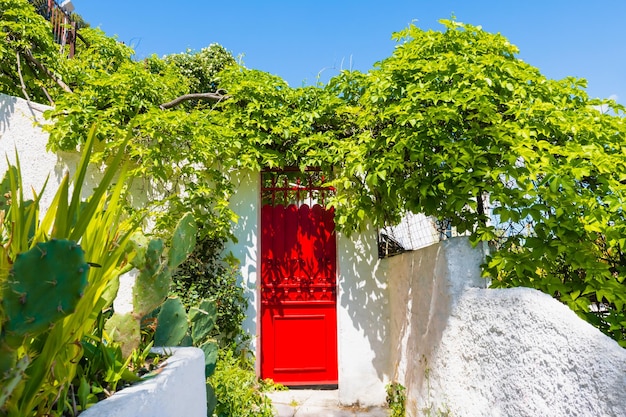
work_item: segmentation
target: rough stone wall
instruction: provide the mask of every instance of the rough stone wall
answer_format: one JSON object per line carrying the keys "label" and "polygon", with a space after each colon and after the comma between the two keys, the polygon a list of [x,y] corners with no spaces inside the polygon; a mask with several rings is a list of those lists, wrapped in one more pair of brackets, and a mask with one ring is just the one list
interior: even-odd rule
{"label": "rough stone wall", "polygon": [[389,268],[390,303],[392,307],[391,330],[393,368],[391,379],[402,383],[407,389],[407,411],[409,416],[620,416],[626,416],[626,350],[577,316],[565,306],[547,295],[529,288],[501,289],[485,289],[478,274],[482,251],[470,247],[466,239],[457,238],[395,258]]}

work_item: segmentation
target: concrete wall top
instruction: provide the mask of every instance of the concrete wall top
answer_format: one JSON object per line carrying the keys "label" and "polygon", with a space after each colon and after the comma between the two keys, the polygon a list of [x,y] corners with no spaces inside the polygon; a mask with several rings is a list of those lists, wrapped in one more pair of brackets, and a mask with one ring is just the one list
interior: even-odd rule
{"label": "concrete wall top", "polygon": [[179,417],[206,417],[207,413],[206,394],[206,383],[204,371],[204,354],[201,349],[191,347],[187,348],[161,349],[160,354],[174,353],[167,360],[162,372],[153,378],[119,391],[107,399],[99,402],[82,413],[82,417],[131,417],[140,416]]}

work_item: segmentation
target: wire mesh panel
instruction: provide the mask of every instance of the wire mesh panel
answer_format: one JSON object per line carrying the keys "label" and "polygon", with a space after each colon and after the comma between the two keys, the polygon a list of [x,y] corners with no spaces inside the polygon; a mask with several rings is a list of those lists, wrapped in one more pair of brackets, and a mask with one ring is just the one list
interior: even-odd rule
{"label": "wire mesh panel", "polygon": [[404,252],[418,249],[458,235],[455,230],[451,225],[449,221],[439,221],[434,218],[420,213],[416,214],[408,212],[397,225],[387,226],[379,230],[378,237],[378,252],[379,258],[383,258],[393,256]]}

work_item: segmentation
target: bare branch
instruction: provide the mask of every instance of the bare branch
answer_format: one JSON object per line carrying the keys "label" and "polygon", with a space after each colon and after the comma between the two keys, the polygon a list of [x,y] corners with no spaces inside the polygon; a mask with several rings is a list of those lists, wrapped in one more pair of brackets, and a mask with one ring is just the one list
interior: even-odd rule
{"label": "bare branch", "polygon": [[27,49],[23,52],[27,60],[38,68],[46,74],[50,78],[54,81],[65,91],[69,93],[73,93],[70,87],[66,84],[59,78],[53,74],[38,60],[33,56],[31,51]]}
{"label": "bare branch", "polygon": [[27,91],[25,83],[23,77],[21,67],[21,60],[19,52],[16,51],[17,65],[18,75],[20,80],[21,88],[25,98],[29,102],[31,101]]}
{"label": "bare branch", "polygon": [[85,43],[86,47],[89,48],[91,46],[89,42],[85,39],[85,37],[77,31],[75,32],[77,37],[78,38]]}
{"label": "bare branch", "polygon": [[185,101],[194,100],[205,100],[219,102],[226,100],[230,98],[230,96],[217,93],[193,93],[189,94],[183,95],[167,103],[161,104],[160,107],[163,110],[169,109],[179,105]]}
{"label": "bare branch", "polygon": [[49,101],[50,105],[52,106],[56,105],[55,104],[48,91],[45,87],[46,86],[41,85],[41,88],[43,92]]}

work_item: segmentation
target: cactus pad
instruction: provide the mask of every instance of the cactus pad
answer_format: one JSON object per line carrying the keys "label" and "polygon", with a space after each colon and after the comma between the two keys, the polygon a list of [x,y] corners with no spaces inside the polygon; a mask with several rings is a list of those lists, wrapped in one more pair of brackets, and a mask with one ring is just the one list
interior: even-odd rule
{"label": "cactus pad", "polygon": [[217,317],[217,307],[215,301],[206,299],[204,298],[198,307],[191,308],[189,314],[192,325],[192,335],[195,346],[196,345],[200,344],[208,338],[216,323]]}
{"label": "cactus pad", "polygon": [[191,213],[186,213],[179,221],[173,233],[171,247],[168,256],[168,264],[171,269],[174,269],[182,263],[193,250],[196,243],[197,225],[193,216]]}
{"label": "cactus pad", "polygon": [[121,314],[115,313],[109,318],[105,324],[105,330],[113,340],[119,342],[123,356],[126,358],[139,346],[141,338],[140,321],[130,313]]}
{"label": "cactus pad", "polygon": [[2,305],[7,318],[4,330],[8,336],[17,336],[32,335],[47,330],[57,321],[72,313],[83,294],[88,281],[89,266],[86,262],[82,248],[74,241],[53,239],[47,242],[38,243],[28,251],[17,255],[13,268],[10,272],[3,294]]}
{"label": "cactus pad", "polygon": [[188,328],[187,315],[184,307],[179,298],[168,298],[162,306],[157,319],[157,326],[154,338],[155,346],[178,346],[181,342],[187,333]]}

